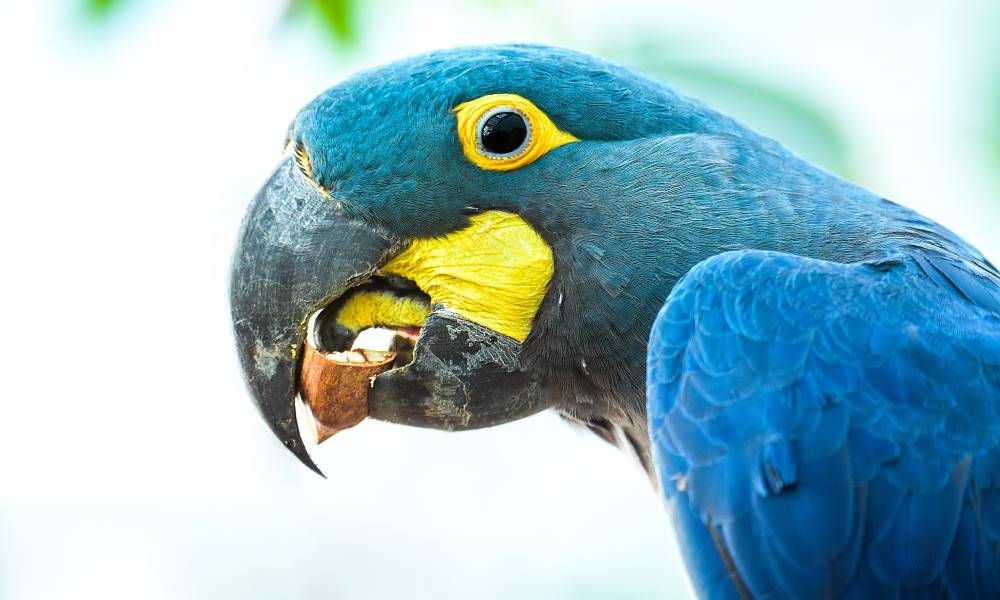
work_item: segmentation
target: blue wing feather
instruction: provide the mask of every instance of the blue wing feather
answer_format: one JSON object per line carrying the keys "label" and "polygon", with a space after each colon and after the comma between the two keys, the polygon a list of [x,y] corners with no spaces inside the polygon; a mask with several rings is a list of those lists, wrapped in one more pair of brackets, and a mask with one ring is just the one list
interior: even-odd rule
{"label": "blue wing feather", "polygon": [[[1000,277],[985,260],[966,261],[916,234],[921,239],[900,256],[874,264],[840,264],[766,251],[732,251],[701,262],[676,284],[653,326],[649,347],[647,386],[650,430],[661,486],[684,537],[701,540],[687,549],[696,587],[706,598],[740,592],[758,597],[941,597],[996,597],[1000,587],[1000,448]],[[699,582],[699,564],[711,564],[710,581]],[[718,584],[723,569],[732,585]]]}

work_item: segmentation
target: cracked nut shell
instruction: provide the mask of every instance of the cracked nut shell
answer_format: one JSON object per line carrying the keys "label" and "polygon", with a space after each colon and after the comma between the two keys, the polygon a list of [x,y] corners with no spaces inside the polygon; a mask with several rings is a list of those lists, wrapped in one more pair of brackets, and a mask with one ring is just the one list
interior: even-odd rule
{"label": "cracked nut shell", "polygon": [[360,349],[341,352],[323,353],[307,342],[304,346],[303,359],[299,382],[299,390],[304,401],[309,405],[316,423],[316,443],[321,443],[339,431],[355,426],[368,416],[368,392],[373,377],[391,368],[397,353]]}

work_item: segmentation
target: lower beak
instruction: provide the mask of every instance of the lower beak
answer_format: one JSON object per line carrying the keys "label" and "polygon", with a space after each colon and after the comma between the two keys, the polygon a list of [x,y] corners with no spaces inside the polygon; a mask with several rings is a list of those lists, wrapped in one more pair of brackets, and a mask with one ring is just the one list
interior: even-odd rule
{"label": "lower beak", "polygon": [[296,381],[309,316],[357,282],[373,274],[401,242],[377,226],[346,216],[331,199],[320,193],[300,172],[292,159],[285,159],[252,202],[242,224],[231,272],[231,309],[238,351],[244,374],[255,403],[268,425],[284,446],[315,472],[322,474],[307,452],[297,425],[295,407]]}

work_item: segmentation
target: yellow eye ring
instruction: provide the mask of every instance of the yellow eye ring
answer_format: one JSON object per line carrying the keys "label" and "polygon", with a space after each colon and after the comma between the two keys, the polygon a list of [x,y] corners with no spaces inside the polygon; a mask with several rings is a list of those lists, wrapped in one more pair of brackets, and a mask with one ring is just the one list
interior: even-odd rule
{"label": "yellow eye ring", "polygon": [[[469,161],[485,170],[508,171],[530,164],[554,148],[579,140],[575,137],[558,129],[544,113],[528,100],[518,95],[510,94],[490,94],[458,105],[453,110],[456,114],[457,130],[465,155]],[[496,117],[509,117],[513,119],[523,118],[523,140],[508,152],[492,152],[483,145],[483,128],[494,127]]]}

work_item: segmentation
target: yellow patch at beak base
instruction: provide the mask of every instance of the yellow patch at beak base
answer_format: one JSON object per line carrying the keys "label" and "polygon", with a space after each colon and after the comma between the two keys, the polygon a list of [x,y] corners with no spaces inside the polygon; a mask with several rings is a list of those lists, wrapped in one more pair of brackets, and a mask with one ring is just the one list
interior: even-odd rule
{"label": "yellow patch at beak base", "polygon": [[381,269],[382,274],[395,275],[409,279],[430,296],[432,304],[440,304],[471,321],[522,342],[526,339],[554,271],[553,255],[550,248],[537,232],[518,215],[499,211],[487,211],[474,216],[466,228],[437,238],[417,239]]}

